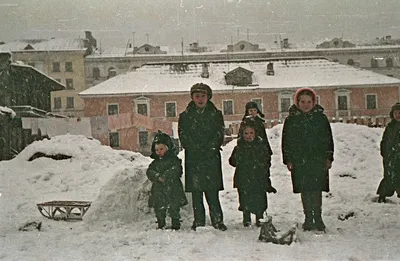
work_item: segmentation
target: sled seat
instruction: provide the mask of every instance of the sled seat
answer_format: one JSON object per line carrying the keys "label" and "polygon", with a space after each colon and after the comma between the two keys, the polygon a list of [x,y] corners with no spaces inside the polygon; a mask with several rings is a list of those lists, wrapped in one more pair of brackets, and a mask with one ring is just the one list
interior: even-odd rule
{"label": "sled seat", "polygon": [[91,205],[91,201],[51,201],[37,204],[38,210],[44,217],[55,220],[76,221],[80,221],[83,217]]}

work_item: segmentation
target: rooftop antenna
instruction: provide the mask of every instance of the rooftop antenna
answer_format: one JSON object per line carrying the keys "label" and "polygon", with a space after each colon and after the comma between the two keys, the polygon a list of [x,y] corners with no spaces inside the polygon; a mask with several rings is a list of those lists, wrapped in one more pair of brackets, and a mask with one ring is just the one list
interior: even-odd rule
{"label": "rooftop antenna", "polygon": [[183,47],[184,49],[183,36],[181,39],[181,50],[182,60],[183,62],[184,51]]}
{"label": "rooftop antenna", "polygon": [[135,43],[135,32],[132,32],[132,49],[134,49]]}

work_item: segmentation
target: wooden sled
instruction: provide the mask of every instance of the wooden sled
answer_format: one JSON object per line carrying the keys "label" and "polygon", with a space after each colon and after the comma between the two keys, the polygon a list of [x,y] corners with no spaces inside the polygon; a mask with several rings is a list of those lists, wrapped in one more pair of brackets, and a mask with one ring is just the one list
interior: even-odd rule
{"label": "wooden sled", "polygon": [[51,201],[37,204],[38,210],[44,217],[55,220],[76,221],[80,221],[87,211],[91,205],[91,201]]}

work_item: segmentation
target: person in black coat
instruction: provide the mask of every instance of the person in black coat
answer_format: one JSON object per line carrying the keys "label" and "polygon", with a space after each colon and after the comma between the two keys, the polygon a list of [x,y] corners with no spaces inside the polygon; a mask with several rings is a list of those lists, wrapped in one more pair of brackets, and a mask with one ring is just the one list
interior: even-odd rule
{"label": "person in black coat", "polygon": [[268,152],[271,156],[273,154],[268,140],[266,131],[264,123],[265,123],[264,119],[261,119],[265,116],[264,115],[260,110],[255,102],[251,101],[246,104],[245,109],[245,113],[239,128],[238,135],[238,139],[242,138],[243,132],[243,125],[246,119],[250,119],[248,118],[254,119],[254,122],[256,130],[258,136],[262,138],[263,141],[267,147]]}
{"label": "person in black coat", "polygon": [[322,219],[322,191],[329,192],[329,173],[333,160],[334,146],[330,124],[326,116],[323,112],[324,110],[320,105],[316,104],[316,95],[313,89],[307,88],[301,88],[296,93],[294,98],[295,104],[290,107],[289,112],[289,116],[285,119],[282,136],[282,144],[283,162],[291,173],[293,189],[293,193],[301,193],[301,198],[305,217],[305,221],[303,225],[303,230],[311,230],[315,228],[321,231],[325,231],[325,225]]}
{"label": "person in black coat", "polygon": [[146,173],[148,179],[152,182],[151,195],[151,204],[155,211],[158,225],[158,229],[163,229],[166,225],[166,215],[168,211],[172,221],[171,229],[180,230],[180,208],[188,203],[184,192],[183,185],[181,181],[182,171],[181,159],[176,156],[174,145],[170,137],[166,134],[159,131],[155,136],[151,147],[152,153],[150,157],[154,159],[149,166]]}
{"label": "person in black coat", "polygon": [[197,83],[191,87],[190,93],[192,101],[188,105],[186,109],[179,115],[178,126],[178,131],[181,144],[185,151],[185,192],[192,192],[192,198],[194,215],[193,230],[200,226],[205,226],[205,212],[203,200],[203,194],[205,195],[209,208],[210,217],[213,227],[223,231],[227,229],[223,221],[223,214],[219,198],[219,191],[224,189],[223,182],[220,151],[223,144],[224,136],[224,122],[222,114],[211,101],[212,91],[208,85],[201,83]]}
{"label": "person in black coat", "polygon": [[271,155],[266,146],[263,139],[257,135],[255,118],[247,118],[242,123],[242,137],[239,138],[237,144],[234,149],[229,160],[230,165],[236,168],[234,176],[234,188],[237,188],[239,197],[239,210],[243,212],[243,225],[247,227],[251,226],[251,213],[256,214],[256,227],[260,226],[260,221],[263,217],[263,214],[266,210],[268,206],[267,199],[267,192],[277,193],[276,189],[272,187],[270,177]]}
{"label": "person in black coat", "polygon": [[400,103],[397,103],[392,106],[390,113],[390,118],[392,119],[387,126],[384,131],[380,145],[380,152],[383,159],[384,176],[379,185],[377,192],[379,196],[378,201],[379,203],[386,202],[386,197],[389,197],[393,195],[396,190],[397,197],[400,197]]}

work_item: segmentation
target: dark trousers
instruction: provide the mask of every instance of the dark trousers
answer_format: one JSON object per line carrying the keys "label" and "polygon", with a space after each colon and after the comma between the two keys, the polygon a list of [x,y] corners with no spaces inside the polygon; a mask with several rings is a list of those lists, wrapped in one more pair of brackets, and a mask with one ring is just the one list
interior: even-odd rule
{"label": "dark trousers", "polygon": [[321,215],[322,207],[322,192],[320,191],[305,191],[301,193],[301,198],[305,215]]}
{"label": "dark trousers", "polygon": [[168,207],[170,208],[164,207],[160,207],[162,208],[154,208],[157,220],[165,220],[167,212],[167,210],[168,208],[168,212],[171,218],[171,219],[180,220],[180,208],[178,207]]}
{"label": "dark trousers", "polygon": [[194,215],[194,222],[198,225],[205,225],[205,210],[203,200],[203,192],[205,196],[207,203],[209,207],[210,218],[213,225],[223,222],[223,215],[221,206],[219,198],[219,191],[213,191],[201,192],[195,191],[197,192],[192,192],[192,199]]}

